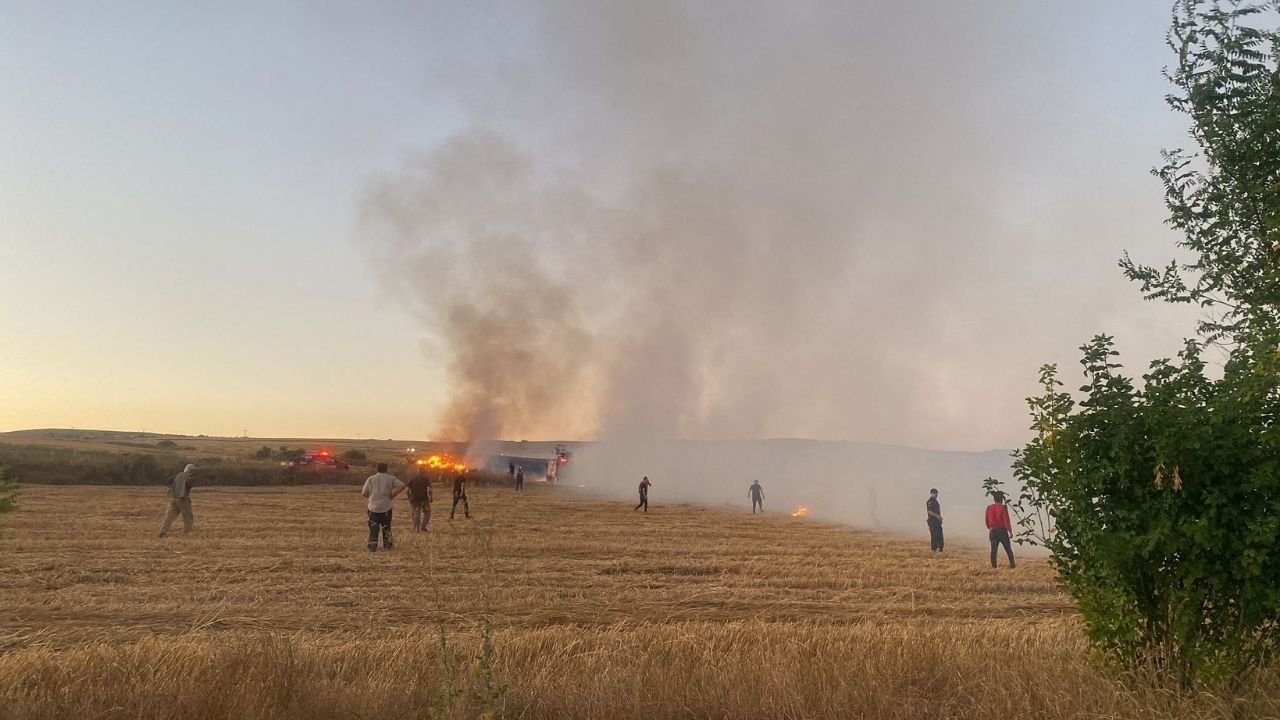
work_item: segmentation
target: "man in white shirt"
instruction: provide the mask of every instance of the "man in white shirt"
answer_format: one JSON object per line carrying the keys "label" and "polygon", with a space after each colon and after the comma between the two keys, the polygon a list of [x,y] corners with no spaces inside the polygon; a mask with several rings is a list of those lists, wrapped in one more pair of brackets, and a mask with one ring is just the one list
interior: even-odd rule
{"label": "man in white shirt", "polygon": [[191,486],[192,474],[198,468],[193,464],[187,464],[184,470],[171,479],[168,488],[169,509],[159,535],[162,538],[166,536],[176,518],[181,515],[184,525],[184,533],[191,533],[193,525],[193,516],[191,502],[189,495]]}
{"label": "man in white shirt", "polygon": [[368,499],[368,525],[369,529],[368,550],[373,553],[377,549],[379,530],[381,529],[383,548],[390,551],[393,547],[392,533],[391,529],[393,499],[405,490],[405,484],[395,477],[387,473],[388,467],[386,463],[378,463],[377,473],[366,479],[361,495]]}

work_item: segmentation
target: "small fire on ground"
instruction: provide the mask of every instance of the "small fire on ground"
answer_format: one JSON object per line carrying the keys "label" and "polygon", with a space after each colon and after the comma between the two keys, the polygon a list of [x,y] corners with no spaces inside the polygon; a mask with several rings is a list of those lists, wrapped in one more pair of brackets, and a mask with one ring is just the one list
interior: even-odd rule
{"label": "small fire on ground", "polygon": [[806,506],[800,505],[795,507],[795,508],[791,514],[792,517],[804,517],[808,515],[809,510]]}
{"label": "small fire on ground", "polygon": [[446,470],[451,470],[459,472],[465,472],[467,468],[466,464],[447,454],[434,454],[424,459],[420,459],[416,461],[416,465],[425,466],[433,469]]}

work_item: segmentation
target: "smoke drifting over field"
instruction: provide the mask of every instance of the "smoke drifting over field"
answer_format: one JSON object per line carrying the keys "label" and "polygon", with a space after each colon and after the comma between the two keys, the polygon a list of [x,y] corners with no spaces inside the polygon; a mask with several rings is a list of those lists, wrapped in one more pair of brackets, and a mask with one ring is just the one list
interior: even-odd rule
{"label": "smoke drifting over field", "polygon": [[[1116,291],[1098,284],[1097,256],[1113,268],[1114,248],[1092,255],[1070,239],[1091,230],[1076,215],[1055,207],[1052,233],[1009,210],[1037,193],[1025,186],[1034,169],[1071,154],[1062,127],[1035,123],[1031,108],[1072,101],[1053,82],[1062,30],[1082,13],[1002,4],[554,3],[539,4],[533,29],[511,41],[506,61],[438,78],[470,114],[472,127],[376,181],[365,201],[362,236],[412,305],[448,365],[449,405],[437,430],[452,439],[596,438],[602,441],[584,461],[599,480],[630,488],[676,438],[836,437],[943,447],[990,447],[1022,426],[1023,399],[1048,348],[1071,348],[1098,328],[1092,321]],[[481,21],[469,28],[491,45],[511,40]],[[1060,327],[1052,339],[1025,333],[1046,318]],[[839,479],[840,462],[804,471]],[[1084,277],[1072,287],[1047,281],[1066,272]],[[1088,217],[1113,213],[1103,199]]]}

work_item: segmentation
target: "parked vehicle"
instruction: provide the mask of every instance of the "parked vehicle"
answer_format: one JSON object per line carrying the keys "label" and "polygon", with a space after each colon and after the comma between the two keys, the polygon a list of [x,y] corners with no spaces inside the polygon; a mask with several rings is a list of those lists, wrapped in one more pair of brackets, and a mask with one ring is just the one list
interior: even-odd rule
{"label": "parked vehicle", "polygon": [[349,470],[350,464],[333,456],[327,451],[322,450],[288,462],[286,466],[296,469],[308,468],[319,469]]}

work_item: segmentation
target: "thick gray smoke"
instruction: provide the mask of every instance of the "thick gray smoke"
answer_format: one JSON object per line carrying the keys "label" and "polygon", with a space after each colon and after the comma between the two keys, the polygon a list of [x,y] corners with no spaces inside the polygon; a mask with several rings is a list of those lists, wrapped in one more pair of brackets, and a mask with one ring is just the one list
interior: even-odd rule
{"label": "thick gray smoke", "polygon": [[450,402],[434,435],[454,441],[484,441],[543,432],[569,435],[593,431],[593,374],[599,370],[593,358],[600,346],[585,325],[584,298],[575,288],[581,268],[557,265],[562,257],[581,259],[572,245],[589,240],[600,212],[590,201],[561,186],[540,181],[526,158],[496,136],[477,133],[460,137],[372,188],[365,204],[365,231],[381,261],[393,269],[390,276],[401,281],[400,291],[421,316],[447,362]]}
{"label": "thick gray smoke", "polygon": [[451,87],[475,125],[376,182],[365,201],[362,237],[399,284],[447,364],[450,401],[437,430],[452,439],[598,438],[576,472],[584,482],[626,491],[647,471],[663,488],[676,481],[688,499],[713,500],[723,481],[747,486],[751,467],[773,468],[775,484],[820,477],[828,516],[844,505],[873,506],[884,517],[906,514],[887,500],[898,492],[918,506],[936,465],[892,466],[880,461],[850,479],[848,458],[788,450],[787,461],[760,457],[714,469],[715,445],[698,445],[701,460],[676,440],[816,436],[962,448],[1009,437],[990,428],[1020,425],[1035,369],[1063,339],[1030,333],[1020,302],[1071,308],[1068,348],[1097,329],[1086,320],[1111,297],[1111,285],[1059,289],[1047,280],[1092,257],[1063,239],[1085,231],[1061,221],[1049,236],[1009,212],[1032,169],[1052,160],[1030,150],[1052,146],[1057,128],[1028,126],[1028,108],[1053,101],[1060,90],[1041,86],[1041,74],[1059,60],[1043,33],[1050,22],[1060,32],[1071,16],[995,3],[517,3],[510,16],[533,12],[532,30],[504,65],[466,73],[467,86]]}

